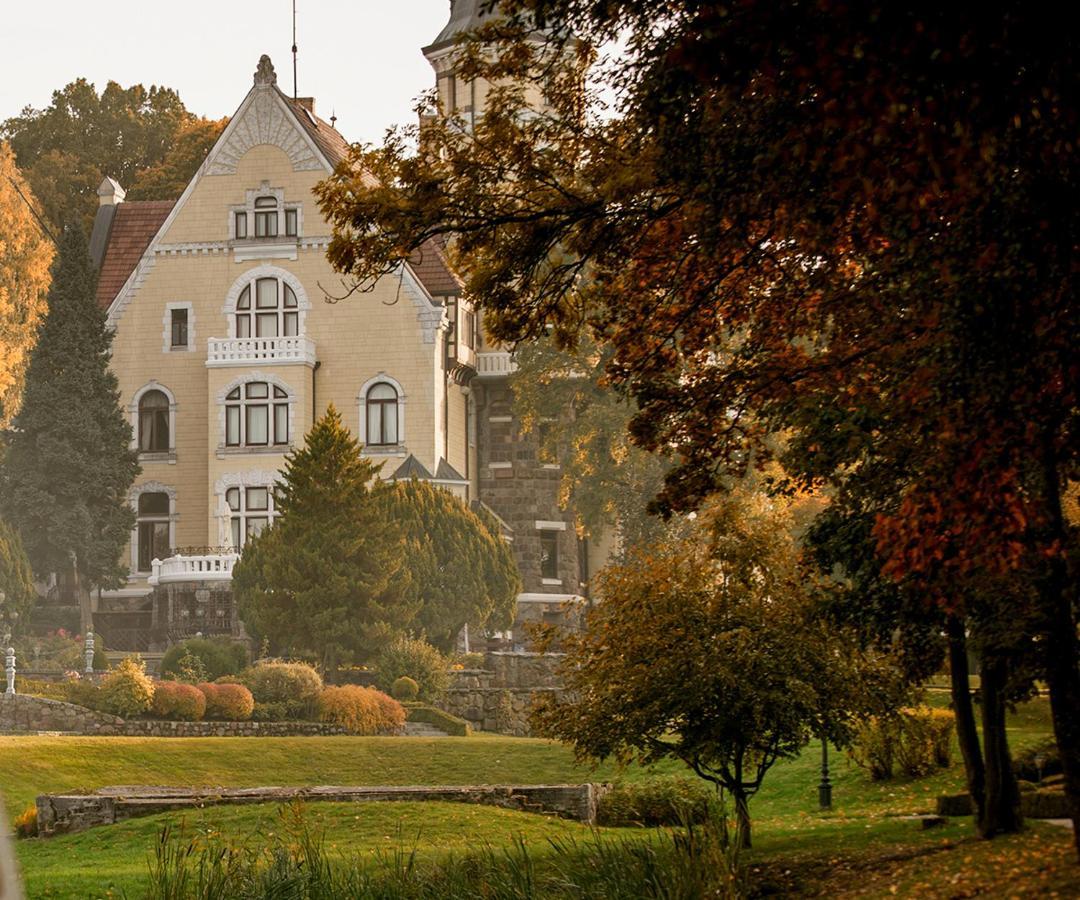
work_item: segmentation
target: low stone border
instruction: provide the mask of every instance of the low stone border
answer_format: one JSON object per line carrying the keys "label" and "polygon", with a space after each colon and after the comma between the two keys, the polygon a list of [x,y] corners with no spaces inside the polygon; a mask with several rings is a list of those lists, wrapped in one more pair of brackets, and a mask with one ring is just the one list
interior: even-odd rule
{"label": "low stone border", "polygon": [[[1069,810],[1066,795],[1061,791],[1039,791],[1020,792],[1021,810],[1022,817],[1036,819],[1047,819],[1068,818]],[[974,808],[970,795],[964,793],[938,796],[936,809],[937,815],[954,816],[973,816]]]}
{"label": "low stone border", "polygon": [[409,801],[414,802],[460,802],[554,815],[595,825],[599,797],[607,790],[605,785],[586,783],[553,785],[421,786],[369,786],[265,787],[219,790],[129,786],[103,788],[91,794],[58,794],[38,796],[36,802],[39,835],[44,836],[81,831],[95,826],[111,824],[131,818],[175,810],[196,809],[208,806],[292,801],[369,802]]}

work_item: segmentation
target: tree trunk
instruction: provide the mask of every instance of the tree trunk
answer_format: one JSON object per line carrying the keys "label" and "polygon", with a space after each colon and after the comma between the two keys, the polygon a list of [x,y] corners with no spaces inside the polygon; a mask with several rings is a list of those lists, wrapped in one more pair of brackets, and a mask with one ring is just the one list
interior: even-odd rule
{"label": "tree trunk", "polygon": [[[1050,693],[1051,716],[1063,770],[1066,796],[1073,825],[1074,844],[1080,856],[1080,712],[1080,662],[1077,644],[1077,625],[1068,588],[1068,578],[1063,556],[1059,553],[1050,558],[1048,576],[1041,581],[1040,592],[1046,625],[1044,658],[1046,678]],[[1052,438],[1047,436],[1043,463],[1050,542],[1066,547],[1064,520],[1061,505],[1061,490]]]}
{"label": "tree trunk", "polygon": [[1012,768],[1006,733],[1005,696],[1007,666],[1002,659],[983,654],[981,668],[981,686],[984,752],[985,756],[985,802],[981,817],[976,819],[976,828],[982,838],[991,838],[999,834],[1017,832],[1022,824],[1018,786]]}
{"label": "tree trunk", "polygon": [[967,787],[972,800],[976,822],[982,821],[985,807],[985,781],[986,777],[970,688],[970,677],[964,621],[956,616],[948,616],[947,624],[951,693],[959,746],[964,763]]}
{"label": "tree trunk", "polygon": [[752,847],[751,838],[751,823],[748,806],[748,798],[745,793],[740,790],[732,792],[735,804],[736,818],[736,838],[737,846],[748,849]]}

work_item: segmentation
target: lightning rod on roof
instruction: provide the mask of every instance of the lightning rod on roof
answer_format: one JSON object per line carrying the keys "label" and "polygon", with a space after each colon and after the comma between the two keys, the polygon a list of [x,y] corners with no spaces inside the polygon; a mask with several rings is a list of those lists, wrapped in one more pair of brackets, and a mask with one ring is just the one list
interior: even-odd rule
{"label": "lightning rod on roof", "polygon": [[296,0],[293,0],[292,7],[292,30],[293,38],[292,47],[293,63],[294,85],[294,100],[296,100],[298,95],[297,84],[297,52],[296,29]]}

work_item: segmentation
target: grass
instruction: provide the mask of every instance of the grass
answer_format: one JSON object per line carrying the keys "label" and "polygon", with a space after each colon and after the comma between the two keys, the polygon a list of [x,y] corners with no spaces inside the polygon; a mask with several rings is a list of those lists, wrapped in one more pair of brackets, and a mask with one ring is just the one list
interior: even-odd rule
{"label": "grass", "polygon": [[[928,831],[896,816],[932,811],[938,794],[963,789],[963,773],[959,764],[924,779],[874,783],[835,750],[830,753],[835,809],[824,814],[816,807],[821,745],[811,745],[799,758],[777,764],[752,804],[755,846],[747,861],[757,888],[784,896],[1054,896],[1076,896],[1080,874],[1069,852],[1070,834],[1064,829],[1038,824],[1021,835],[991,842],[976,841],[967,819]],[[480,736],[450,740],[377,738],[179,739],[0,737],[0,788],[12,815],[39,793],[123,784],[246,786],[270,784],[392,784],[537,783],[640,778],[678,771],[674,763],[648,770],[579,766],[567,749],[546,741]],[[315,830],[326,829],[328,847],[368,854],[416,844],[425,860],[475,849],[486,842],[494,848],[509,848],[518,834],[540,857],[549,852],[549,839],[581,838],[588,830],[578,824],[490,808],[448,804],[310,804],[307,814]],[[181,821],[236,840],[266,841],[277,815],[275,807],[213,807],[198,815],[166,814],[50,840],[20,842],[17,848],[31,896],[103,896],[106,881],[135,895],[146,874],[146,857],[164,823]],[[1010,719],[1010,741],[1016,750],[1050,733],[1047,701],[1040,699],[1021,707]],[[604,830],[604,836],[635,834],[631,829]]]}

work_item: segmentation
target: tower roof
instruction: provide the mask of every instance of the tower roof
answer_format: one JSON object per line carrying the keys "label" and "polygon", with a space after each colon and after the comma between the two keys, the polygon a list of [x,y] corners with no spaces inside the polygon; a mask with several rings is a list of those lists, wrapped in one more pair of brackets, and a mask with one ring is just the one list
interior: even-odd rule
{"label": "tower roof", "polygon": [[479,27],[484,21],[490,17],[490,13],[482,12],[482,7],[486,5],[486,0],[451,0],[451,11],[450,18],[446,25],[430,45],[424,48],[424,53],[428,54],[454,42],[459,35]]}

